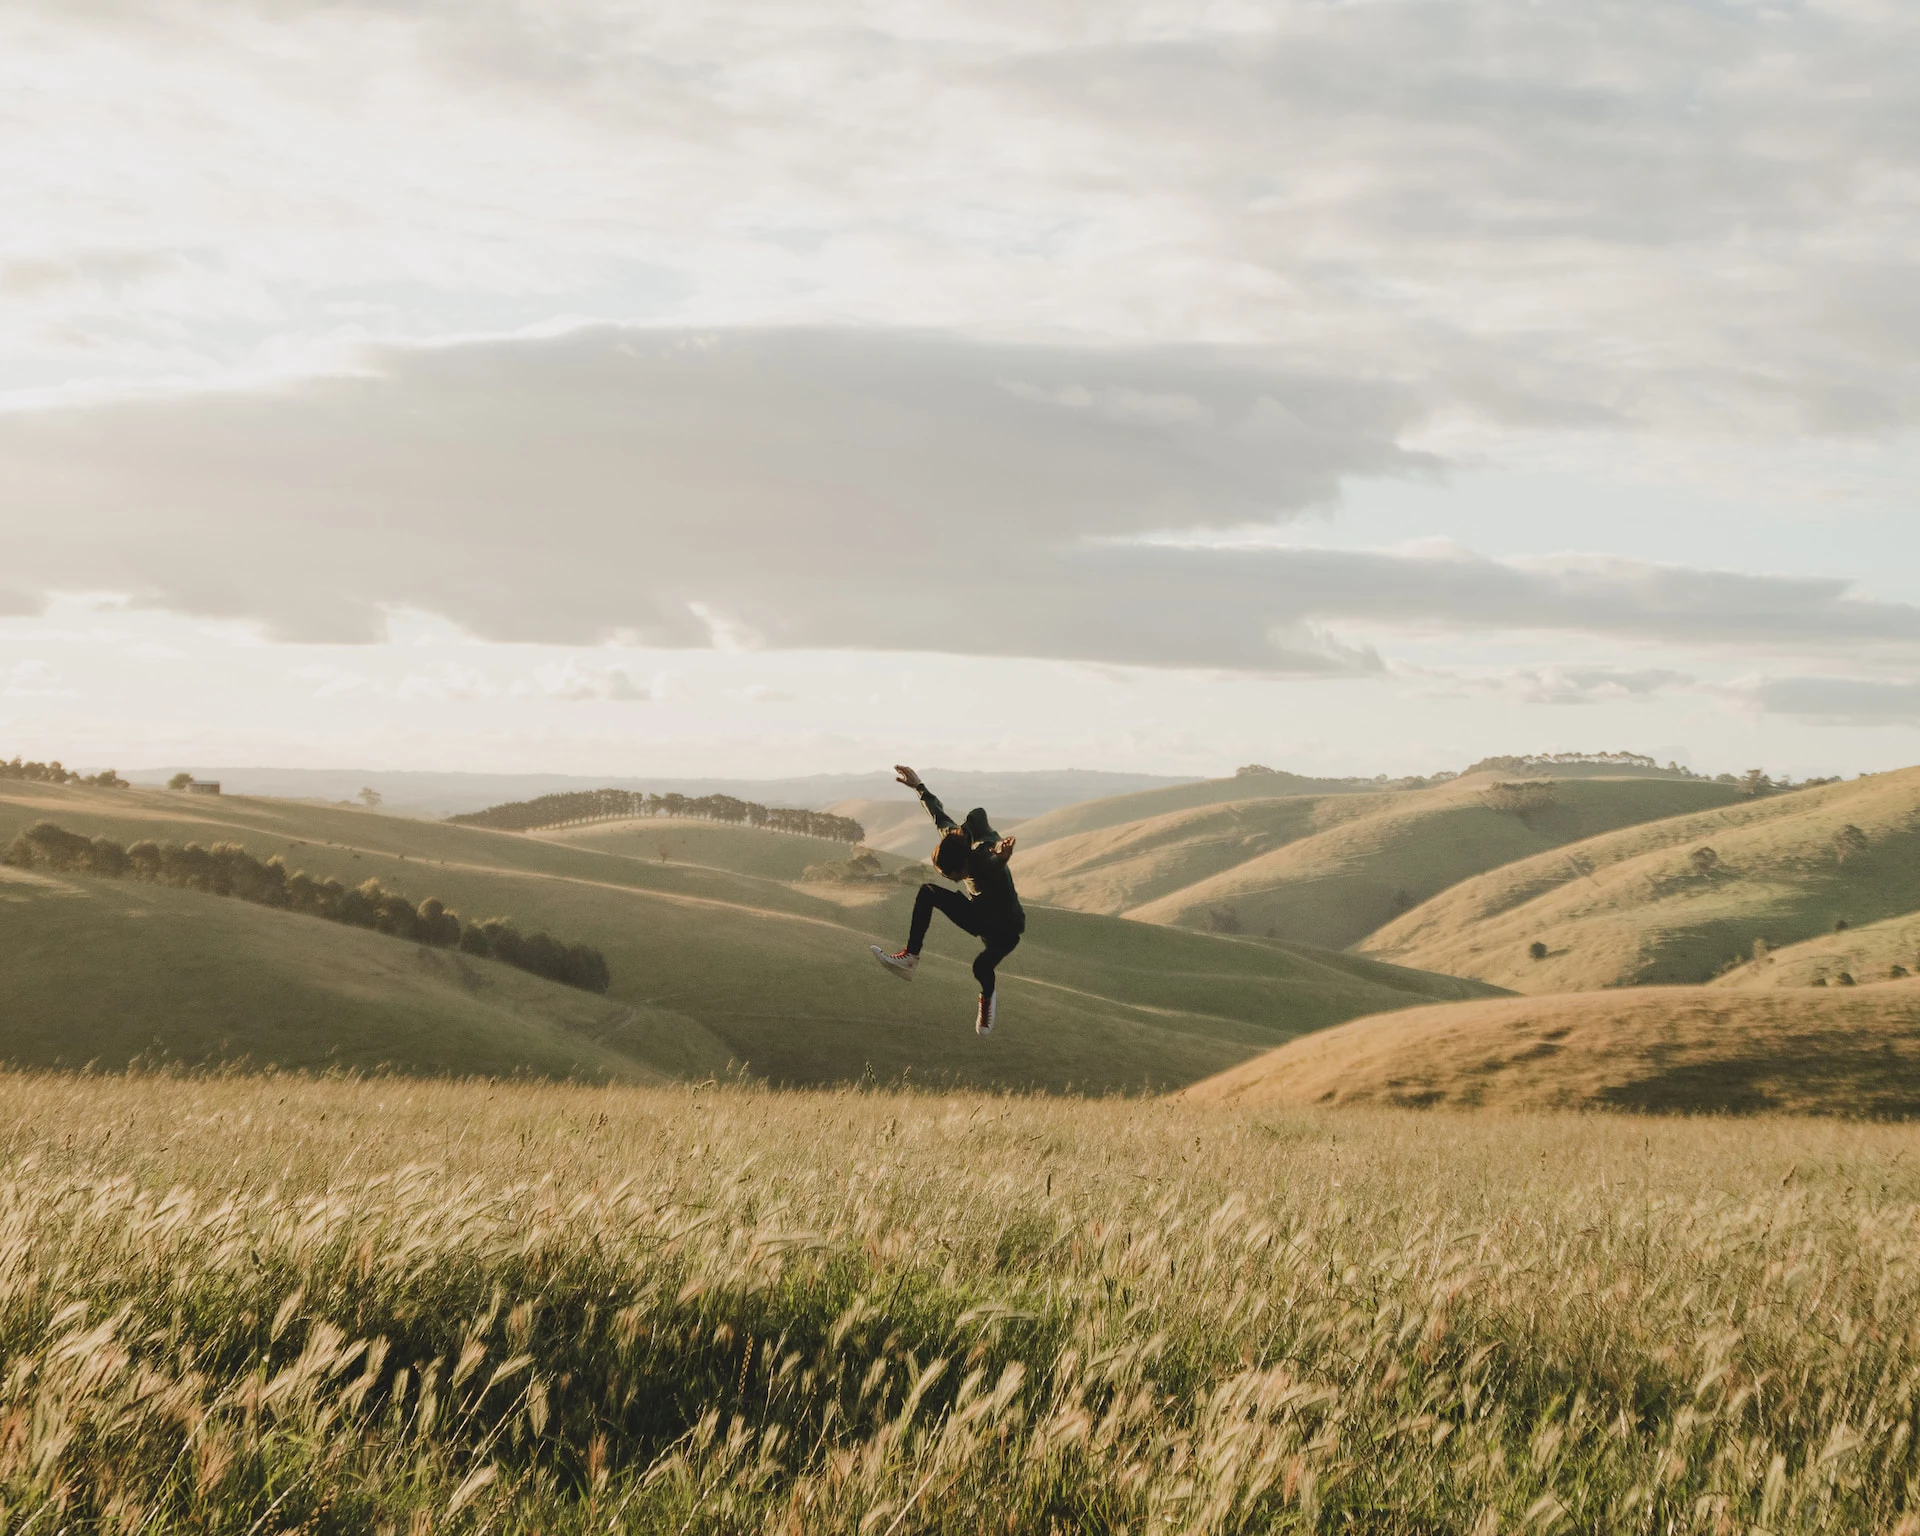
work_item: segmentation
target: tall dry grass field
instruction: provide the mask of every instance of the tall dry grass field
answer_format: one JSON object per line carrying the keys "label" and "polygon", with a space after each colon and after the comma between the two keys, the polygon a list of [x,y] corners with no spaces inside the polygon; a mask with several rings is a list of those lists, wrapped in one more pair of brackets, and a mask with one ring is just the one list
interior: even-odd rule
{"label": "tall dry grass field", "polygon": [[438,1532],[1402,1531],[1913,1532],[1920,1373],[1920,1136],[1908,1129],[1781,1121],[1454,1117],[1389,1111],[1253,1116],[1153,1102],[273,1079],[190,1080],[0,1078],[0,1494],[7,1531]]}

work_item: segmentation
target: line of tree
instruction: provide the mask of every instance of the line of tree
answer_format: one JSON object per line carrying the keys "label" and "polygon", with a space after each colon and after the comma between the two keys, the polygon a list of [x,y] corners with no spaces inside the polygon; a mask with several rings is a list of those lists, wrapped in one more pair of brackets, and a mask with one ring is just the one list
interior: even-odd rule
{"label": "line of tree", "polygon": [[664,817],[708,820],[823,838],[857,845],[865,840],[865,828],[852,818],[800,808],[769,807],[723,794],[691,797],[676,793],[660,794],[607,788],[550,794],[526,801],[511,802],[447,818],[451,823],[496,830],[525,831],[605,820]]}
{"label": "line of tree", "polygon": [[45,763],[22,760],[18,755],[9,762],[0,759],[0,780],[8,780],[114,788],[130,788],[128,781],[119,777],[115,769],[106,769],[94,775],[84,775],[66,768],[57,760]]}
{"label": "line of tree", "polygon": [[469,923],[434,897],[416,904],[372,878],[351,889],[335,879],[289,871],[278,855],[262,861],[237,843],[208,846],[139,840],[128,847],[105,837],[91,838],[42,820],[19,834],[0,861],[13,867],[129,879],[228,897],[368,929],[410,941],[493,959],[559,983],[603,994],[611,981],[603,953],[586,944],[566,944],[543,931],[523,935],[510,920],[498,917]]}
{"label": "line of tree", "polygon": [[[1602,765],[1659,771],[1657,759],[1645,754],[1624,751],[1566,752],[1543,754],[1505,755],[1482,758],[1463,771],[1467,774],[1485,771],[1519,773],[1557,765]],[[1669,763],[1666,771],[1688,777],[1694,776],[1674,763]]]}
{"label": "line of tree", "polygon": [[1790,777],[1772,778],[1759,768],[1750,769],[1738,776],[1728,772],[1711,775],[1696,772],[1670,760],[1663,770],[1652,756],[1623,750],[1616,752],[1570,752],[1495,756],[1482,759],[1468,767],[1464,772],[1530,773],[1568,765],[1616,766],[1686,780],[1738,786],[1743,795],[1753,797],[1839,782],[1838,777],[1809,777],[1795,784]]}

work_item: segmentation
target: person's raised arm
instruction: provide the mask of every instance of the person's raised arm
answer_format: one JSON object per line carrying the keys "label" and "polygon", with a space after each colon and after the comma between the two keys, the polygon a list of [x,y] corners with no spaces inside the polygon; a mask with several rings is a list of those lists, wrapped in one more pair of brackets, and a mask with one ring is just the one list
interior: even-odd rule
{"label": "person's raised arm", "polygon": [[947,814],[938,798],[931,792],[913,769],[904,765],[894,765],[898,782],[915,790],[938,828],[944,831],[957,825]]}

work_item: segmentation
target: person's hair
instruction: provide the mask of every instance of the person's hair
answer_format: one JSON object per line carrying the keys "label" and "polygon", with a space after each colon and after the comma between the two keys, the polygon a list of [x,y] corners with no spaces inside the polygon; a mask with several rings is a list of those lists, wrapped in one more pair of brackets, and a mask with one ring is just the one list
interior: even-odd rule
{"label": "person's hair", "polygon": [[951,880],[958,880],[965,874],[970,841],[965,832],[957,828],[950,828],[944,831],[933,852],[932,862],[942,875]]}

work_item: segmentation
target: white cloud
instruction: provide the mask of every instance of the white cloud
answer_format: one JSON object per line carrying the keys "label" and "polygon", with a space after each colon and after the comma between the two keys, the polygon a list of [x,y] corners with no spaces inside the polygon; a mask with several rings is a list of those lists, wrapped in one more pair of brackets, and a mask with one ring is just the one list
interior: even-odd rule
{"label": "white cloud", "polygon": [[428,700],[463,703],[482,702],[496,697],[500,691],[491,678],[477,668],[452,663],[429,669],[409,671],[400,678],[392,690],[393,695],[403,701]]}
{"label": "white cloud", "polygon": [[18,662],[0,672],[0,696],[16,698],[52,698],[77,696],[76,690],[65,685],[59,671],[43,660],[31,659]]}
{"label": "white cloud", "polygon": [[291,678],[309,689],[313,698],[324,700],[362,691],[371,686],[369,680],[361,674],[350,669],[328,664],[312,664],[293,670]]}
{"label": "white cloud", "polygon": [[1411,676],[1439,695],[1478,695],[1508,698],[1530,704],[1592,706],[1631,700],[1648,700],[1668,691],[1691,688],[1697,681],[1692,675],[1665,668],[1624,669],[1573,665],[1554,665],[1483,673],[1439,673],[1412,668]]}
{"label": "white cloud", "polygon": [[538,696],[565,702],[611,701],[620,702],[646,701],[653,695],[636,684],[627,672],[619,667],[595,667],[583,664],[575,658],[563,663],[539,668],[528,678],[514,684],[510,691],[517,694]]}

